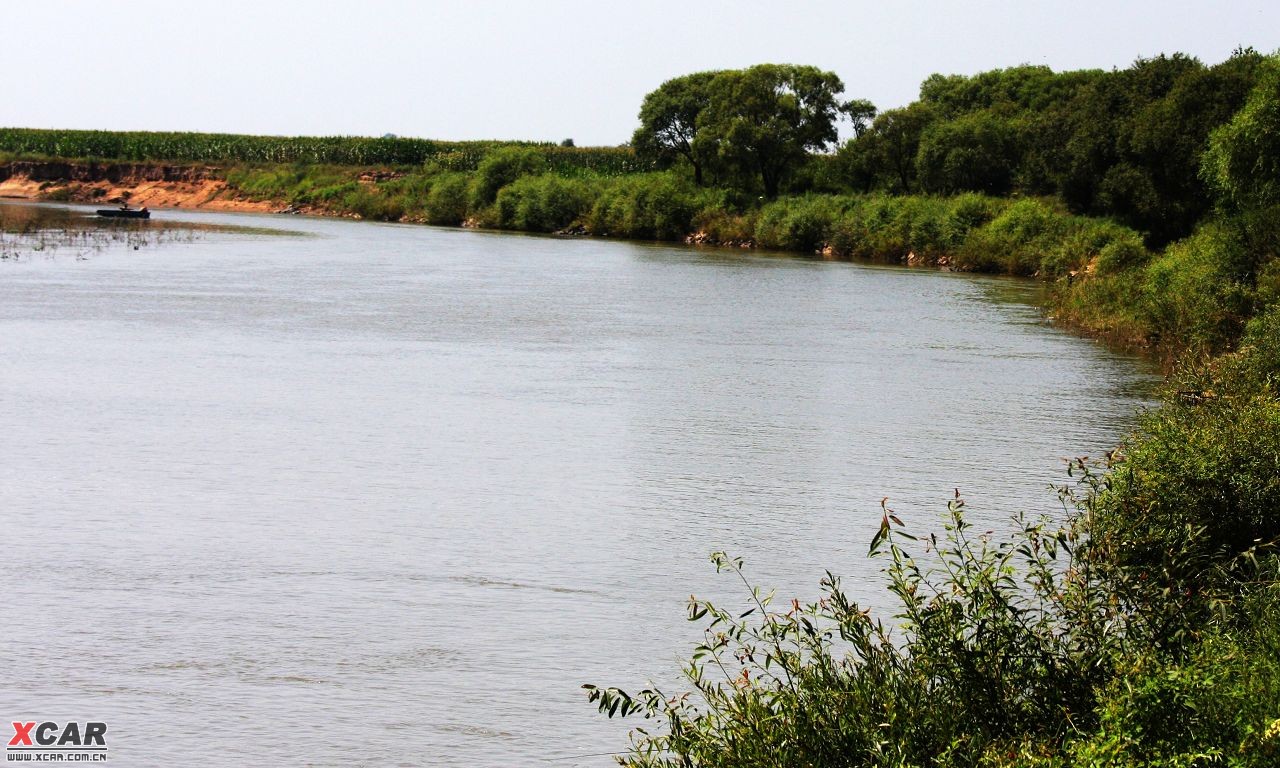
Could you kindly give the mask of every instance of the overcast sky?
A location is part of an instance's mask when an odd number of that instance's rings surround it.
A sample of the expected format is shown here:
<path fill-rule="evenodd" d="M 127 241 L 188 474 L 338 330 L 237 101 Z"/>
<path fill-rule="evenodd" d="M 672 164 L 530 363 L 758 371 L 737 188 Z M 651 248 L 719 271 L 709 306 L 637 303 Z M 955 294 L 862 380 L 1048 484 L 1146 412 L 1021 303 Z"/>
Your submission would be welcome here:
<path fill-rule="evenodd" d="M 911 102 L 922 79 L 934 72 L 965 74 L 1022 63 L 1046 64 L 1056 69 L 1125 67 L 1138 57 L 1182 50 L 1215 64 L 1241 44 L 1269 53 L 1280 47 L 1280 0 L 1095 2 L 864 0 L 771 2 L 683 0 L 679 2 L 545 0 L 541 2 L 259 1 L 73 2 L 58 0 L 6 0 L 0 20 L 1 55 L 6 65 L 0 93 L 0 126 L 206 131 L 299 135 L 400 135 L 450 139 L 515 138 L 615 145 L 629 139 L 642 96 L 666 79 L 689 72 L 770 62 L 812 64 L 839 74 L 849 97 L 869 98 L 882 109 Z"/>

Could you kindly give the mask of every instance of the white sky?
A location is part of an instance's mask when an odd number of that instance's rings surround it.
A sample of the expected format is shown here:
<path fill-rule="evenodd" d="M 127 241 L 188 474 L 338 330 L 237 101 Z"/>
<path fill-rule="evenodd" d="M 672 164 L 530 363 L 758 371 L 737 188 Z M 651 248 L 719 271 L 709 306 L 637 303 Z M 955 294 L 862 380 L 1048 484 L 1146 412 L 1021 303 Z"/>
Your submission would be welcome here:
<path fill-rule="evenodd" d="M 1046 64 L 1056 69 L 1125 67 L 1137 57 L 1182 50 L 1212 64 L 1241 44 L 1269 53 L 1280 47 L 1280 0 L 1197 2 L 1175 0 L 1042 2 L 1035 0 L 856 0 L 779 3 L 748 0 L 494 2 L 225 0 L 202 2 L 7 0 L 0 4 L 0 58 L 6 66 L 0 93 L 0 126 L 205 131 L 299 135 L 399 135 L 451 139 L 574 139 L 579 144 L 617 144 L 629 139 L 642 97 L 667 78 L 699 70 L 740 67 L 763 62 L 812 64 L 836 72 L 846 84 L 846 96 L 869 98 L 882 109 L 911 102 L 922 79 L 934 72 L 965 74 L 1023 63 Z"/>

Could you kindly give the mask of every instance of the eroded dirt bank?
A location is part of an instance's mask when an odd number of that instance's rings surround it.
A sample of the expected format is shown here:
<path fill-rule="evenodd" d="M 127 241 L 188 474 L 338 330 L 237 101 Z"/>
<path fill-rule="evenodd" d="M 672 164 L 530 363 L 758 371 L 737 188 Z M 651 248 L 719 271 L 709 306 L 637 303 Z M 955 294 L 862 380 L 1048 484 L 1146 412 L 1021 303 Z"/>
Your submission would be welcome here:
<path fill-rule="evenodd" d="M 153 208 L 182 208 L 233 211 L 270 212 L 279 210 L 283 204 L 245 199 L 227 185 L 218 168 L 208 167 L 120 163 L 86 163 L 15 161 L 0 165 L 0 197 L 33 200 L 112 204 L 126 203 Z"/>

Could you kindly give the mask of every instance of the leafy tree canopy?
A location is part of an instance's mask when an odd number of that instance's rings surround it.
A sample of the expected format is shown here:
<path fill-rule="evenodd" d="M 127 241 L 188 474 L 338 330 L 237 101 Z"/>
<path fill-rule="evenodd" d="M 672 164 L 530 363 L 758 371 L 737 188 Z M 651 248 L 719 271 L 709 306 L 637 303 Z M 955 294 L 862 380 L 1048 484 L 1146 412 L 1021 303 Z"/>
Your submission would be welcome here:
<path fill-rule="evenodd" d="M 1186 236 L 1212 206 L 1206 179 L 1225 190 L 1233 162 L 1238 166 L 1233 176 L 1251 185 L 1268 178 L 1258 162 L 1268 138 L 1277 135 L 1275 123 L 1267 123 L 1264 95 L 1259 95 L 1251 117 L 1238 117 L 1234 143 L 1224 128 L 1214 170 L 1199 170 L 1211 134 L 1241 109 L 1259 77 L 1264 58 L 1251 49 L 1240 49 L 1224 62 L 1210 67 L 1183 53 L 1139 59 L 1126 69 L 1105 72 L 1096 70 L 1056 73 L 1044 66 L 1021 66 L 964 76 L 933 75 L 922 83 L 919 101 L 881 115 L 840 154 L 840 166 L 849 190 L 948 193 L 968 191 L 1060 196 L 1075 212 L 1113 217 L 1145 233 L 1156 246 Z M 1252 159 L 1227 160 L 1227 145 L 1241 147 L 1246 125 L 1251 125 Z"/>
<path fill-rule="evenodd" d="M 811 66 L 764 64 L 744 69 L 697 73 L 669 80 L 645 97 L 640 113 L 640 125 L 632 139 L 638 154 L 666 165 L 682 159 L 690 164 L 697 183 L 702 184 L 706 175 L 713 174 L 718 180 L 745 188 L 758 188 L 770 197 L 776 196 L 784 183 L 806 160 L 809 152 L 826 150 L 837 140 L 836 121 L 843 115 L 852 121 L 855 133 L 862 134 L 876 114 L 875 106 L 866 100 L 840 101 L 844 85 L 836 75 Z"/>
<path fill-rule="evenodd" d="M 699 117 L 696 143 L 715 148 L 715 156 L 733 176 L 740 179 L 753 178 L 759 180 L 767 197 L 775 197 L 787 176 L 805 160 L 808 152 L 828 149 L 837 139 L 836 120 L 846 107 L 838 98 L 845 86 L 836 75 L 811 66 L 764 64 L 742 70 L 721 72 L 712 79 L 708 87 L 709 103 Z"/>
<path fill-rule="evenodd" d="M 1267 61 L 1257 86 L 1252 90 L 1244 107 L 1227 123 L 1212 132 L 1202 168 L 1202 176 L 1228 204 L 1244 208 L 1262 208 L 1280 204 L 1280 57 L 1272 57 Z"/>
<path fill-rule="evenodd" d="M 709 83 L 720 73 L 712 71 L 696 73 L 668 80 L 644 98 L 639 115 L 640 125 L 634 133 L 632 144 L 641 157 L 666 165 L 682 158 L 690 163 L 699 186 L 703 183 L 704 163 L 694 149 L 699 117 L 707 103 Z"/>

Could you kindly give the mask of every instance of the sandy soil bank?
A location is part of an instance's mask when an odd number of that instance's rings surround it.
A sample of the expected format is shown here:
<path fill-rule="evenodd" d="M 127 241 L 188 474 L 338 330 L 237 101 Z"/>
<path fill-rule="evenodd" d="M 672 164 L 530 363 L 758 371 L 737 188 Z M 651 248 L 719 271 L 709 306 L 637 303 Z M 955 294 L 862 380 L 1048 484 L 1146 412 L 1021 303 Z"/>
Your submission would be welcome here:
<path fill-rule="evenodd" d="M 242 199 L 223 180 L 215 178 L 163 179 L 149 179 L 141 175 L 109 174 L 110 178 L 32 178 L 49 175 L 41 172 L 33 173 L 14 168 L 14 173 L 0 181 L 0 198 L 59 201 L 111 205 L 127 202 L 135 207 L 201 209 L 227 211 L 274 212 L 284 207 L 280 203 Z"/>

